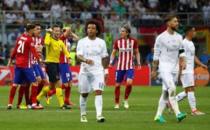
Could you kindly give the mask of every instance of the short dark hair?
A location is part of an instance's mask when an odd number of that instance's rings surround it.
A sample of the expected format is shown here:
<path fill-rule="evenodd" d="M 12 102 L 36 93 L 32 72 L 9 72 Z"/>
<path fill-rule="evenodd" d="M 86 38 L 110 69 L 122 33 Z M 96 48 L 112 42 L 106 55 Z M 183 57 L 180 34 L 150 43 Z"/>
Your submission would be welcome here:
<path fill-rule="evenodd" d="M 186 34 L 194 28 L 193 26 L 186 26 L 184 30 L 185 34 Z"/>
<path fill-rule="evenodd" d="M 99 36 L 101 33 L 102 28 L 98 21 L 94 19 L 90 19 L 92 20 L 87 21 L 85 27 L 85 31 L 87 35 L 87 29 L 89 24 L 93 24 L 96 25 L 96 29 L 97 31 L 96 36 Z"/>
<path fill-rule="evenodd" d="M 27 32 L 30 31 L 30 30 L 35 28 L 35 25 L 31 23 L 27 23 L 25 27 L 25 28 Z"/>
<path fill-rule="evenodd" d="M 53 29 L 57 27 L 61 28 L 62 27 L 57 24 L 55 24 L 52 26 L 52 30 Z"/>
<path fill-rule="evenodd" d="M 34 23 L 35 26 L 39 26 L 41 27 L 43 26 L 39 23 L 38 22 Z"/>
<path fill-rule="evenodd" d="M 164 23 L 166 23 L 174 18 L 177 18 L 177 15 L 175 14 L 168 14 L 170 15 L 166 15 L 166 17 L 164 19 Z"/>

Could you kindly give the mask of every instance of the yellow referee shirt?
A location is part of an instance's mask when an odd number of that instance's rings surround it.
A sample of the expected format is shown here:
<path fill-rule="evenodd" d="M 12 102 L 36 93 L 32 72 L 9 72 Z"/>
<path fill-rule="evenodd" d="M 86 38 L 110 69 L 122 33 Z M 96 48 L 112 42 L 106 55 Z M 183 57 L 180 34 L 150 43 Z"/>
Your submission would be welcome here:
<path fill-rule="evenodd" d="M 57 40 L 52 37 L 51 38 L 51 34 L 47 33 L 46 34 L 44 41 L 46 48 L 46 57 L 45 62 L 59 63 L 60 59 L 60 53 L 63 51 L 66 57 L 69 58 L 70 58 L 70 55 L 65 46 L 65 45 L 62 40 L 59 39 Z"/>

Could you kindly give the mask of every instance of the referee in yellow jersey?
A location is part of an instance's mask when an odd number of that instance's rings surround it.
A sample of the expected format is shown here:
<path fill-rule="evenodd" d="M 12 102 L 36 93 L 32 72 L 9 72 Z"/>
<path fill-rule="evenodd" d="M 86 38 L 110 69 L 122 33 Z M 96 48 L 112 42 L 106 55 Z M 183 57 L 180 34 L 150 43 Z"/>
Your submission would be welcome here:
<path fill-rule="evenodd" d="M 50 84 L 50 87 L 48 86 L 43 87 L 42 91 L 41 91 L 37 97 L 37 99 L 39 102 L 41 98 L 47 94 L 50 89 L 55 87 L 56 89 L 56 96 L 59 102 L 60 108 L 63 109 L 71 109 L 68 105 L 64 104 L 60 79 L 59 69 L 60 53 L 63 51 L 66 57 L 70 58 L 70 55 L 65 46 L 65 45 L 62 40 L 59 39 L 61 34 L 61 30 L 60 26 L 56 25 L 54 25 L 51 29 L 50 28 L 46 34 L 44 41 L 46 49 L 46 57 L 45 61 L 46 65 L 46 71 L 48 75 Z"/>

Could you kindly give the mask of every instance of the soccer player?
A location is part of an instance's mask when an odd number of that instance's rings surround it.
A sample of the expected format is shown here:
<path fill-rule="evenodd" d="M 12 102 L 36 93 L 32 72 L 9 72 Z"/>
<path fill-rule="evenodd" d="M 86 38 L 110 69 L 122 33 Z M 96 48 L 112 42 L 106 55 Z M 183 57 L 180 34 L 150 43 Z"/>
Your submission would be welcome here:
<path fill-rule="evenodd" d="M 38 63 L 36 59 L 34 57 L 33 60 L 33 68 L 35 72 L 37 81 L 38 83 L 38 87 L 36 88 L 31 88 L 31 99 L 30 97 L 32 104 L 32 109 L 35 106 L 40 109 L 42 109 L 43 108 L 41 104 L 37 104 L 36 97 L 37 95 L 41 90 L 43 86 L 43 85 L 47 85 L 48 84 L 48 80 L 46 78 L 44 73 L 42 69 L 42 64 Z M 33 39 L 35 44 L 35 48 L 40 57 L 43 57 L 42 52 L 42 51 L 44 44 L 43 38 L 41 36 L 41 25 L 37 23 L 36 22 L 34 31 L 34 35 Z"/>
<path fill-rule="evenodd" d="M 50 89 L 56 88 L 56 95 L 61 109 L 70 109 L 70 107 L 65 104 L 64 103 L 63 97 L 61 84 L 60 81 L 59 65 L 60 59 L 59 60 L 61 51 L 62 50 L 67 58 L 70 58 L 70 55 L 65 46 L 65 45 L 62 40 L 59 39 L 61 34 L 61 29 L 58 25 L 54 25 L 52 28 L 51 33 L 47 32 L 45 38 L 44 42 L 46 47 L 46 60 L 45 58 L 46 66 L 46 71 L 48 75 L 50 84 L 50 88 L 49 86 L 45 86 L 38 95 L 37 98 L 38 101 L 40 101 L 42 97 L 46 95 Z"/>
<path fill-rule="evenodd" d="M 173 78 L 173 72 L 176 68 L 177 64 L 180 64 L 180 69 L 184 69 L 186 65 L 185 61 L 185 56 L 184 49 L 182 43 L 182 36 L 177 33 L 176 31 L 178 27 L 179 23 L 177 17 L 174 15 L 168 15 L 165 20 L 167 27 L 167 29 L 159 35 L 156 39 L 154 49 L 154 53 L 152 69 L 152 77 L 154 80 L 157 76 L 157 68 L 159 68 L 159 72 L 162 79 L 162 84 L 163 84 L 162 88 L 162 92 L 161 96 L 159 100 L 159 103 L 156 115 L 154 119 L 154 120 L 158 122 L 162 123 L 166 122 L 162 115 L 163 112 L 166 106 L 168 99 L 173 109 L 175 114 L 178 121 L 182 121 L 185 117 L 186 119 L 186 114 L 182 112 L 180 112 L 178 104 L 176 98 L 175 99 L 176 93 L 176 87 Z"/>
<path fill-rule="evenodd" d="M 7 109 L 12 109 L 12 105 L 16 91 L 17 86 L 26 83 L 24 82 L 28 82 L 31 83 L 32 87 L 37 87 L 38 84 L 37 84 L 33 69 L 31 63 L 31 59 L 30 55 L 33 54 L 39 62 L 41 60 L 34 47 L 34 43 L 32 37 L 34 31 L 35 25 L 33 24 L 27 24 L 26 27 L 26 32 L 19 37 L 17 38 L 15 48 L 8 63 L 9 66 L 14 58 L 16 61 L 15 65 L 14 80 L 12 86 L 10 90 L 9 99 L 9 103 Z"/>
<path fill-rule="evenodd" d="M 87 36 L 83 38 L 78 41 L 77 50 L 77 58 L 82 62 L 79 74 L 79 83 L 78 83 L 80 95 L 80 106 L 81 122 L 88 122 L 86 115 L 87 114 L 86 110 L 87 102 L 87 98 L 92 89 L 95 93 L 95 102 L 96 114 L 96 118 L 98 122 L 102 122 L 106 121 L 102 114 L 103 101 L 102 98 L 102 93 L 104 89 L 105 81 L 105 74 L 104 70 L 108 65 L 108 55 L 105 41 L 98 37 L 97 36 L 101 34 L 101 29 L 97 21 L 91 20 L 86 23 L 86 24 L 85 28 Z"/>
<path fill-rule="evenodd" d="M 199 60 L 195 55 L 195 47 L 192 41 L 193 36 L 194 38 L 195 32 L 195 28 L 193 27 L 188 26 L 187 28 L 186 26 L 186 33 L 185 38 L 183 41 L 183 45 L 185 50 L 186 58 L 186 69 L 181 72 L 181 79 L 182 85 L 184 89 L 184 91 L 179 93 L 176 97 L 178 102 L 179 101 L 180 101 L 186 97 L 188 98 L 188 100 L 190 107 L 192 111 L 191 115 L 203 115 L 206 114 L 200 111 L 196 108 L 196 100 L 194 92 L 194 85 L 195 87 L 194 80 L 194 62 L 198 65 L 204 67 L 206 70 L 208 67 L 206 65 L 202 64 Z"/>
<path fill-rule="evenodd" d="M 59 67 L 60 75 L 62 82 L 62 88 L 63 88 L 65 93 L 64 98 L 64 103 L 67 105 L 73 105 L 73 104 L 70 100 L 71 88 L 72 74 L 70 68 L 70 61 L 64 54 L 64 52 L 61 52 L 60 57 L 60 62 Z M 75 34 L 72 32 L 70 27 L 66 27 L 63 29 L 63 33 L 60 38 L 64 43 L 68 51 L 70 51 L 70 49 L 71 45 L 70 40 L 73 41 L 78 41 L 79 39 L 79 37 Z M 48 97 L 47 101 L 48 99 L 47 104 L 49 104 L 49 97 L 53 95 L 55 93 L 55 89 L 52 89 L 52 90 L 48 92 Z"/>
<path fill-rule="evenodd" d="M 115 56 L 118 50 L 119 54 L 117 67 L 116 74 L 115 95 L 115 104 L 114 108 L 117 109 L 119 109 L 120 105 L 120 86 L 124 79 L 126 79 L 126 86 L 124 98 L 124 106 L 127 110 L 129 108 L 128 99 L 132 89 L 132 84 L 134 76 L 134 67 L 133 63 L 134 61 L 133 57 L 135 56 L 137 61 L 138 67 L 139 69 L 141 65 L 140 62 L 140 56 L 138 48 L 137 40 L 130 36 L 131 31 L 129 26 L 127 25 L 125 25 L 121 27 L 120 31 L 120 35 L 121 37 L 114 42 L 114 45 L 112 53 L 110 59 L 110 66 L 112 66 Z"/>

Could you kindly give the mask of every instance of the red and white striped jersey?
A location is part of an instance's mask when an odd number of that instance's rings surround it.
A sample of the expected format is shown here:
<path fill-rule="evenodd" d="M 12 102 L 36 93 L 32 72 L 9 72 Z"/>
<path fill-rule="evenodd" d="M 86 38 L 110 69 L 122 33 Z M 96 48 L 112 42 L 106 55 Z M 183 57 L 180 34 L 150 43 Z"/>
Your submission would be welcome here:
<path fill-rule="evenodd" d="M 134 50 L 138 48 L 137 41 L 136 39 L 130 37 L 127 39 L 121 38 L 115 41 L 114 45 L 114 49 L 118 50 L 119 52 L 118 62 L 117 66 L 117 70 L 126 70 L 133 69 L 133 58 Z"/>
<path fill-rule="evenodd" d="M 34 46 L 36 50 L 37 54 L 38 52 L 39 57 L 42 57 L 42 50 L 44 43 L 44 41 L 42 37 L 34 37 L 32 38 L 34 42 Z M 38 63 L 35 57 L 32 55 L 32 61 L 31 59 L 32 63 L 33 64 L 37 64 Z"/>
<path fill-rule="evenodd" d="M 66 47 L 67 50 L 70 51 L 70 43 L 68 38 L 63 35 L 59 38 L 64 42 L 64 43 Z M 69 63 L 69 60 L 65 55 L 63 51 L 60 53 L 60 63 Z"/>

